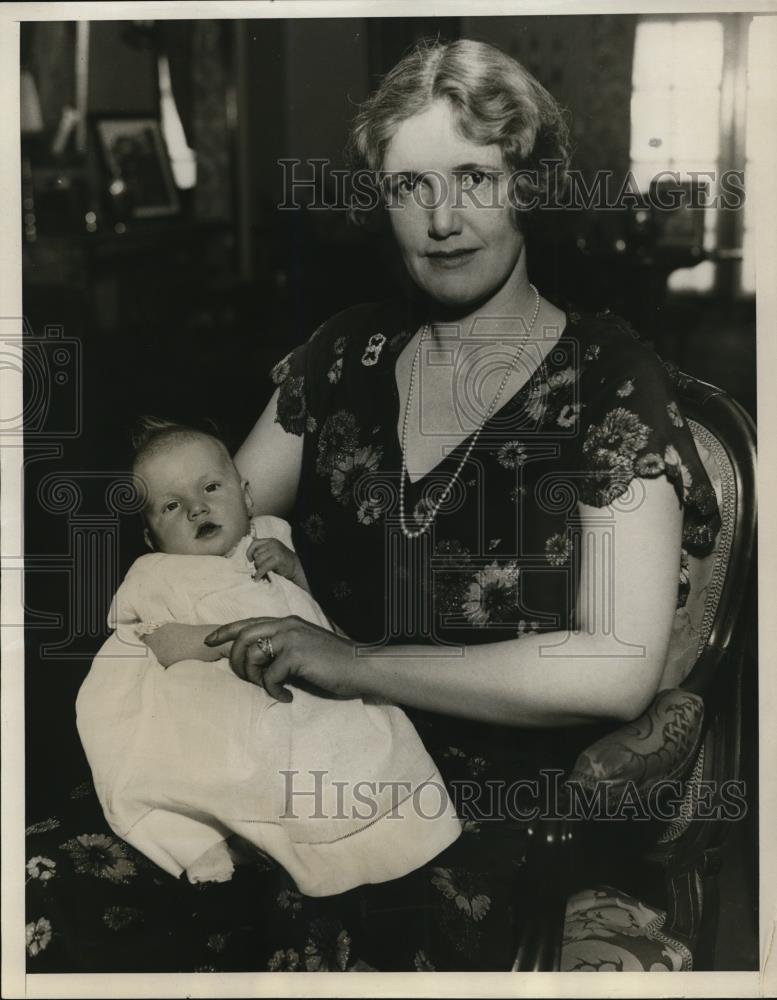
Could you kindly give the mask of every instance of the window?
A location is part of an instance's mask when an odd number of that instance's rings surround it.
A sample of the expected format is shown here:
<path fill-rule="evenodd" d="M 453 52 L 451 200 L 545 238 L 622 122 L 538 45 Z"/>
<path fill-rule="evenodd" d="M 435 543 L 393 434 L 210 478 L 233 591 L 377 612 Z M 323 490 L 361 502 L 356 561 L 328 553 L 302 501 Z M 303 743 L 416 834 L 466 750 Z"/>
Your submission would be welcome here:
<path fill-rule="evenodd" d="M 747 75 L 747 113 L 745 159 L 745 178 L 752 178 L 754 163 L 754 133 L 755 117 L 753 113 L 753 105 L 750 99 L 752 92 L 751 87 L 759 62 L 766 64 L 775 57 L 770 47 L 774 42 L 774 31 L 771 36 L 764 32 L 762 22 L 759 24 L 760 32 L 756 34 L 753 27 L 759 22 L 751 22 L 748 44 Z M 746 294 L 755 294 L 755 251 L 754 228 L 755 216 L 752 197 L 746 197 L 742 240 L 743 252 L 741 275 L 741 291 Z"/>
<path fill-rule="evenodd" d="M 162 129 L 170 158 L 173 176 L 177 187 L 182 190 L 194 187 L 196 180 L 196 157 L 194 151 L 188 146 L 173 95 L 168 61 L 166 55 L 160 54 L 158 61 L 158 71 Z"/>
<path fill-rule="evenodd" d="M 724 212 L 714 205 L 720 194 L 720 175 L 725 171 L 744 167 L 744 138 L 741 121 L 747 38 L 741 15 L 725 15 L 717 17 L 691 16 L 644 16 L 637 25 L 632 80 L 631 121 L 631 168 L 640 190 L 648 192 L 652 177 L 664 170 L 679 174 L 680 180 L 689 180 L 696 176 L 708 183 L 710 204 L 704 211 L 704 250 L 716 252 L 716 259 L 704 261 L 694 267 L 675 270 L 668 280 L 669 289 L 707 292 L 720 283 L 722 261 L 730 277 L 735 272 L 732 291 L 750 291 L 748 263 L 739 267 L 743 223 L 740 212 Z M 735 286 L 741 270 L 741 286 Z"/>

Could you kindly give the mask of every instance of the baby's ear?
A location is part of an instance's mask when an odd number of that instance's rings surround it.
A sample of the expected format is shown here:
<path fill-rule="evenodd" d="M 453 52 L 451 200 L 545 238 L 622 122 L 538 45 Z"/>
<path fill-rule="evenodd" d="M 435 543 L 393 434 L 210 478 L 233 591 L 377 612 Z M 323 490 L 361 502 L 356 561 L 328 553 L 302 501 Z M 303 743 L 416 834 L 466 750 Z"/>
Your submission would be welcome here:
<path fill-rule="evenodd" d="M 151 551 L 155 551 L 155 548 L 149 529 L 145 527 L 143 534 L 144 540 L 146 545 Z"/>
<path fill-rule="evenodd" d="M 242 480 L 241 484 L 243 489 L 245 503 L 248 514 L 253 516 L 254 510 L 254 505 L 248 480 Z"/>

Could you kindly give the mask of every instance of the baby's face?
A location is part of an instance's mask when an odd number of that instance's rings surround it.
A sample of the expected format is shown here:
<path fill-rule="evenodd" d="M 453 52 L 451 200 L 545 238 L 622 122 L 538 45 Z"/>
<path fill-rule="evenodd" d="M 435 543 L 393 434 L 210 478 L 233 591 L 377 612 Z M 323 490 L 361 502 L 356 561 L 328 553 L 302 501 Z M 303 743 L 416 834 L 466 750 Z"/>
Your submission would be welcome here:
<path fill-rule="evenodd" d="M 204 436 L 173 441 L 141 460 L 135 471 L 145 483 L 149 497 L 145 515 L 156 549 L 167 553 L 211 555 L 226 555 L 248 531 L 250 524 L 251 499 L 247 484 L 242 482 L 230 458 L 214 439 Z"/>

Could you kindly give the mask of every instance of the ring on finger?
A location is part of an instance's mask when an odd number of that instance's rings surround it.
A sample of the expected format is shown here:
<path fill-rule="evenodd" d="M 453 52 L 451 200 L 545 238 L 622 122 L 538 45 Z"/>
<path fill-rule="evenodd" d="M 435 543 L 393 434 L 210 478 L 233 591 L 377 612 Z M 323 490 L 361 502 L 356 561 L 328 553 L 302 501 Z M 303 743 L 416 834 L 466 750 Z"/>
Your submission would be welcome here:
<path fill-rule="evenodd" d="M 266 658 L 270 661 L 274 660 L 275 656 L 272 640 L 268 637 L 262 637 L 256 640 L 256 644 Z"/>

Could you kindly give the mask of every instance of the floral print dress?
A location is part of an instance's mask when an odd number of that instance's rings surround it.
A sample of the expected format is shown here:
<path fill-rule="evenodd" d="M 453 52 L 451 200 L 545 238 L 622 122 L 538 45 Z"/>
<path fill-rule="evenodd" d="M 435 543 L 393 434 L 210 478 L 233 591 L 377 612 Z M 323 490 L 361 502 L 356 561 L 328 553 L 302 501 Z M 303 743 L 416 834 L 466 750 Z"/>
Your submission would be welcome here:
<path fill-rule="evenodd" d="M 563 630 L 574 624 L 580 556 L 577 501 L 597 507 L 634 503 L 639 480 L 666 476 L 684 512 L 682 553 L 678 553 L 678 605 L 687 599 L 687 575 L 681 571 L 688 554 L 703 556 L 712 549 L 720 523 L 715 498 L 682 415 L 666 368 L 624 321 L 608 312 L 584 317 L 569 311 L 565 330 L 526 384 L 487 420 L 451 495 L 426 533 L 411 541 L 402 534 L 399 517 L 401 454 L 397 431 L 400 404 L 395 377 L 396 358 L 420 324 L 409 308 L 393 302 L 354 307 L 332 318 L 273 368 L 272 380 L 279 388 L 277 420 L 288 433 L 304 436 L 302 469 L 293 524 L 295 543 L 314 593 L 328 615 L 355 640 L 381 648 L 400 643 L 458 646 L 502 641 L 536 633 Z M 514 955 L 525 825 L 484 823 L 473 810 L 462 810 L 466 831 L 454 847 L 411 877 L 367 890 L 358 919 L 345 929 L 350 939 L 360 929 L 359 958 L 378 968 L 509 969 Z M 597 727 L 530 732 L 408 710 L 410 716 L 450 786 L 471 786 L 535 775 L 539 766 L 568 769 L 578 752 L 601 734 Z M 466 438 L 418 482 L 405 481 L 406 520 L 415 527 L 450 481 L 470 442 Z M 462 419 L 478 426 L 462 397 Z"/>

